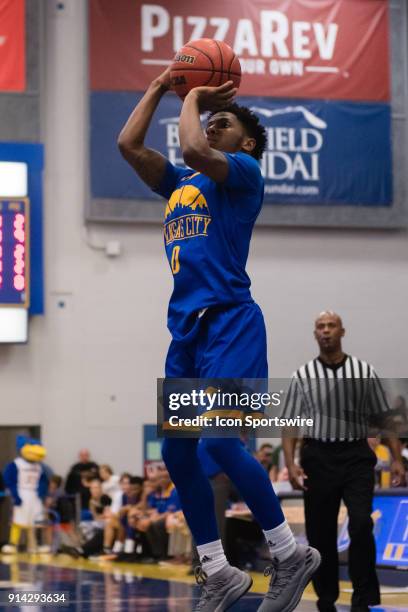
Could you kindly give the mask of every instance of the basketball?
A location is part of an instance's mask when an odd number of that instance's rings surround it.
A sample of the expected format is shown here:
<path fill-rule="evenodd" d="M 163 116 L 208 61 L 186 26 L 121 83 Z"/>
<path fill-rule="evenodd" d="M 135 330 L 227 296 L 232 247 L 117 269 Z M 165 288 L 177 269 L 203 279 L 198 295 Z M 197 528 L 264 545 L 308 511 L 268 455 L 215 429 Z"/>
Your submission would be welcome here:
<path fill-rule="evenodd" d="M 222 41 L 204 38 L 189 42 L 178 51 L 171 66 L 171 78 L 172 88 L 182 100 L 192 88 L 200 86 L 220 86 L 229 80 L 233 81 L 235 87 L 239 88 L 241 77 L 241 68 L 239 60 L 229 45 Z"/>

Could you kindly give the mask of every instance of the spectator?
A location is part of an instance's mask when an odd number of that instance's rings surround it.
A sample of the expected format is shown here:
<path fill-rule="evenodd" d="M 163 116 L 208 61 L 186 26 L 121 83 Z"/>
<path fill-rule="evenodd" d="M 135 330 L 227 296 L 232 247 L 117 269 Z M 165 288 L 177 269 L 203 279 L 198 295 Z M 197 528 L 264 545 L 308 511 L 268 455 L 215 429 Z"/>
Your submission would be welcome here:
<path fill-rule="evenodd" d="M 93 555 L 100 555 L 103 551 L 103 543 L 105 522 L 108 515 L 108 509 L 111 503 L 111 498 L 103 493 L 100 479 L 92 478 L 89 487 L 90 495 L 88 517 L 83 519 L 80 524 L 81 540 L 82 544 L 78 546 L 68 547 L 64 547 L 65 551 L 76 556 L 82 555 L 87 558 Z"/>
<path fill-rule="evenodd" d="M 108 495 L 104 494 L 102 489 L 102 485 L 99 479 L 93 479 L 90 484 L 90 494 L 89 509 L 91 513 L 94 520 L 99 522 L 105 518 L 104 513 L 105 513 L 105 509 L 111 505 L 111 499 Z"/>
<path fill-rule="evenodd" d="M 75 464 L 71 467 L 66 480 L 65 490 L 67 494 L 74 495 L 81 492 L 81 478 L 85 472 L 91 476 L 98 476 L 98 465 L 91 460 L 89 450 L 85 449 L 81 449 L 79 452 L 79 462 Z"/>
<path fill-rule="evenodd" d="M 46 518 L 47 520 L 45 530 L 45 542 L 51 550 L 54 529 L 53 525 L 57 522 L 62 522 L 61 511 L 61 502 L 64 494 L 62 488 L 62 477 L 54 474 L 50 477 L 47 495 L 44 501 L 44 505 L 46 512 Z"/>
<path fill-rule="evenodd" d="M 392 405 L 392 413 L 393 421 L 395 429 L 401 437 L 408 435 L 408 409 L 405 397 L 400 395 L 395 398 Z"/>
<path fill-rule="evenodd" d="M 129 535 L 128 531 L 128 514 L 132 508 L 141 502 L 143 487 L 143 478 L 136 476 L 131 477 L 127 474 L 121 476 L 122 486 L 125 490 L 121 495 L 120 505 L 116 504 L 111 506 L 109 511 L 106 514 L 107 519 L 105 523 L 104 540 L 104 551 L 112 560 L 126 548 L 126 552 L 133 553 L 134 549 L 134 545 L 126 545 L 126 539 L 134 539 L 132 533 Z"/>
<path fill-rule="evenodd" d="M 166 521 L 170 514 L 180 511 L 181 507 L 176 489 L 171 481 L 167 470 L 159 472 L 153 484 L 154 491 L 146 495 L 145 507 L 142 506 L 140 516 L 135 526 L 138 531 L 145 534 L 153 557 L 158 560 L 166 558 L 168 551 L 168 535 L 166 525 Z"/>
<path fill-rule="evenodd" d="M 57 512 L 58 510 L 58 504 L 59 500 L 64 494 L 62 487 L 62 477 L 57 475 L 52 475 L 49 481 L 49 486 L 46 498 L 45 499 L 44 504 L 47 509 Z"/>
<path fill-rule="evenodd" d="M 112 499 L 119 493 L 121 492 L 119 481 L 120 481 L 120 477 L 114 474 L 112 469 L 108 464 L 104 464 L 99 467 L 99 476 L 102 482 L 102 487 L 103 493 L 107 495 Z"/>
<path fill-rule="evenodd" d="M 132 477 L 130 473 L 125 472 L 120 476 L 119 485 L 119 491 L 112 497 L 111 512 L 114 514 L 118 514 L 119 510 L 127 503 L 126 497 L 129 493 L 130 481 Z"/>
<path fill-rule="evenodd" d="M 392 456 L 388 447 L 381 442 L 381 437 L 378 436 L 374 438 L 368 438 L 369 445 L 376 455 L 377 461 L 375 468 L 375 482 L 376 488 L 387 488 L 391 487 L 391 474 Z"/>
<path fill-rule="evenodd" d="M 270 443 L 263 443 L 260 447 L 256 452 L 255 457 L 268 473 L 272 467 L 273 447 Z"/>

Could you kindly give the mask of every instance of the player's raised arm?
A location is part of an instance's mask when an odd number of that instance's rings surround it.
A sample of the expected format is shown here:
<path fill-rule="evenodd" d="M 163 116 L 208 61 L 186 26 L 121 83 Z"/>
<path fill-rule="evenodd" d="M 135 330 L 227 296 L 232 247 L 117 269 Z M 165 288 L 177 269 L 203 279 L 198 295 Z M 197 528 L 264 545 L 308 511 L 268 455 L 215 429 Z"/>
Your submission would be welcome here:
<path fill-rule="evenodd" d="M 185 163 L 195 170 L 202 173 L 217 182 L 222 182 L 226 179 L 228 172 L 228 161 L 223 153 L 210 146 L 208 139 L 204 135 L 200 120 L 200 111 L 210 110 L 214 111 L 228 106 L 232 101 L 237 91 L 233 86 L 232 80 L 218 87 L 196 87 L 189 92 L 184 101 L 180 117 L 179 132 L 181 149 Z"/>
<path fill-rule="evenodd" d="M 133 111 L 118 137 L 118 146 L 122 155 L 134 169 L 139 176 L 147 185 L 153 189 L 157 188 L 163 178 L 167 162 L 166 158 L 160 153 L 152 149 L 147 148 L 144 143 L 145 137 L 155 111 L 162 97 L 170 88 L 170 70 L 166 69 L 160 76 L 151 83 L 145 94 Z"/>

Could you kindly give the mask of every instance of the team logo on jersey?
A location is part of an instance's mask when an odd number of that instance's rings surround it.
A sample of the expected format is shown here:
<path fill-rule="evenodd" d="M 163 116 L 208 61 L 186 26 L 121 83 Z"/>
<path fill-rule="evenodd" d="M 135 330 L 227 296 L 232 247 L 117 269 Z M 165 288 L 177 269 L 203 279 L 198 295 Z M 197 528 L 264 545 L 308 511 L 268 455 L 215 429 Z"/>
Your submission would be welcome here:
<path fill-rule="evenodd" d="M 199 236 L 207 236 L 208 227 L 211 221 L 210 211 L 206 200 L 204 196 L 196 186 L 187 184 L 173 192 L 165 210 L 165 218 L 164 233 L 166 245 L 178 240 Z"/>

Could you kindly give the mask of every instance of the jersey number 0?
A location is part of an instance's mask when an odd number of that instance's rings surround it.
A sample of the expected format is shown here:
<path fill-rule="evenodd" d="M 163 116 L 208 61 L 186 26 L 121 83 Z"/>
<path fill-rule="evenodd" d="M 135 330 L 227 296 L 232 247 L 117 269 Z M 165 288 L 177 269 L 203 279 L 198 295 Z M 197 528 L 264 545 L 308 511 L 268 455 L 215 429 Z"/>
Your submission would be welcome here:
<path fill-rule="evenodd" d="M 177 274 L 180 270 L 180 263 L 179 258 L 180 246 L 175 246 L 172 251 L 171 262 L 171 269 L 173 274 Z"/>

